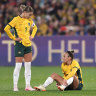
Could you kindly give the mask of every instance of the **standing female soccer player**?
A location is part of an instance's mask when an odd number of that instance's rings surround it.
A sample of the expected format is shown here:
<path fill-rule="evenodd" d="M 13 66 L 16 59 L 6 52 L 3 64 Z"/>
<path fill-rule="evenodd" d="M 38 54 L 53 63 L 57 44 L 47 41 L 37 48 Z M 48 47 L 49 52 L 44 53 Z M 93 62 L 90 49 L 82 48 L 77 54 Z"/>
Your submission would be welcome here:
<path fill-rule="evenodd" d="M 36 25 L 34 23 L 30 17 L 32 16 L 33 12 L 33 8 L 30 6 L 21 5 L 20 8 L 22 11 L 22 12 L 20 16 L 14 17 L 12 21 L 8 23 L 4 30 L 5 30 L 5 31 L 9 37 L 15 41 L 15 57 L 16 63 L 13 75 L 13 82 L 14 86 L 13 91 L 18 91 L 18 87 L 17 87 L 19 76 L 20 71 L 22 64 L 23 59 L 24 59 L 25 71 L 25 77 L 26 85 L 25 90 L 28 91 L 34 91 L 34 89 L 30 86 L 31 76 L 31 68 L 32 54 L 31 41 L 34 37 L 36 33 L 37 29 Z M 15 32 L 15 35 L 13 36 L 10 31 L 11 28 L 14 28 Z M 30 34 L 30 30 L 31 26 L 33 30 L 31 36 Z"/>
<path fill-rule="evenodd" d="M 36 89 L 40 91 L 41 90 L 42 91 L 46 91 L 46 89 L 45 88 L 52 83 L 53 83 L 54 79 L 57 83 L 57 86 L 59 90 L 63 91 L 64 90 L 81 90 L 83 86 L 82 74 L 81 69 L 77 61 L 75 60 L 73 60 L 74 54 L 73 56 L 74 51 L 68 51 L 66 52 L 65 53 L 63 59 L 63 63 L 61 64 L 61 68 L 64 75 L 64 77 L 62 77 L 59 75 L 55 73 L 54 73 L 49 77 L 47 79 L 44 83 L 44 84 L 39 86 L 33 87 Z"/>

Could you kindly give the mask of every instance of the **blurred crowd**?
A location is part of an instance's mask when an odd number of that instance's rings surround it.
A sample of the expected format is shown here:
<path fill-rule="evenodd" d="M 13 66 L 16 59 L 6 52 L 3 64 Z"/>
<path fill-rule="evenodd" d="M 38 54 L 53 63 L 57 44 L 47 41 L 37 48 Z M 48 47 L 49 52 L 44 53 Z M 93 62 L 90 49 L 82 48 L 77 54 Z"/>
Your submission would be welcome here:
<path fill-rule="evenodd" d="M 18 15 L 20 15 L 19 6 L 21 4 L 29 5 L 33 7 L 34 11 L 34 16 L 33 14 L 32 18 L 38 27 L 37 37 L 38 36 L 45 36 L 60 35 L 77 36 L 92 35 L 96 35 L 96 0 L 0 0 L 0 32 L 3 34 L 5 34 L 4 30 L 3 30 L 6 25 L 14 17 Z"/>

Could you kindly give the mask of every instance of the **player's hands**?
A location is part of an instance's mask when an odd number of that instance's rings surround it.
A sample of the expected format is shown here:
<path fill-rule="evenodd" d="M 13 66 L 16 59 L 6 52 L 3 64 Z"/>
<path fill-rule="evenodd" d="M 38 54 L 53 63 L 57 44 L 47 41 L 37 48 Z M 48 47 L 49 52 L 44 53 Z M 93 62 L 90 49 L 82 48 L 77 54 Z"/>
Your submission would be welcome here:
<path fill-rule="evenodd" d="M 61 85 L 58 83 L 56 83 L 57 88 L 59 86 Z"/>
<path fill-rule="evenodd" d="M 67 80 L 63 80 L 63 85 L 68 85 L 67 82 Z"/>
<path fill-rule="evenodd" d="M 16 38 L 15 41 L 21 41 L 23 39 L 21 38 Z"/>
<path fill-rule="evenodd" d="M 29 40 L 32 40 L 34 38 L 31 36 L 29 36 Z"/>

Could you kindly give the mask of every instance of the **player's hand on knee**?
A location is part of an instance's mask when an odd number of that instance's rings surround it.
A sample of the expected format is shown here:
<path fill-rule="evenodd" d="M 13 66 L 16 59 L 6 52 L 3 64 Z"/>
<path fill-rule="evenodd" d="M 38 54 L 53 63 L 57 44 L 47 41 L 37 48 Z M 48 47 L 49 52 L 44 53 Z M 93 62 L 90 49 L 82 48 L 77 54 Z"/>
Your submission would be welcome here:
<path fill-rule="evenodd" d="M 56 83 L 57 88 L 60 84 L 58 83 Z"/>
<path fill-rule="evenodd" d="M 62 85 L 61 84 L 57 82 L 56 83 L 56 87 L 59 88 L 57 87 Z"/>

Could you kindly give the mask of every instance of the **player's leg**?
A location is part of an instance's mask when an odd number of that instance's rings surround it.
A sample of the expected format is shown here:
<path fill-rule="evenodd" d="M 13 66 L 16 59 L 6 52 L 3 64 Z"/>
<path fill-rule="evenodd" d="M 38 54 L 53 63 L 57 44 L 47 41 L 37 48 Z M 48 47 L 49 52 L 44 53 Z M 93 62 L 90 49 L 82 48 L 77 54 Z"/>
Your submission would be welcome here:
<path fill-rule="evenodd" d="M 33 87 L 35 88 L 35 89 L 43 91 L 47 91 L 46 90 L 45 88 L 51 84 L 52 84 L 54 80 L 58 83 L 57 84 L 61 85 L 62 83 L 63 85 L 63 78 L 59 75 L 55 73 L 54 73 L 49 77 L 47 78 L 43 85 Z"/>
<path fill-rule="evenodd" d="M 24 59 L 25 73 L 25 78 L 26 86 L 25 90 L 28 91 L 34 91 L 34 89 L 30 86 L 31 76 L 31 64 L 32 58 L 32 54 L 31 50 L 32 52 L 31 47 L 28 47 L 28 49 L 27 47 L 24 55 Z"/>
<path fill-rule="evenodd" d="M 30 53 L 28 53 L 24 55 L 24 61 L 25 71 L 25 75 L 26 87 L 30 87 L 31 75 L 31 64 L 32 56 L 32 52 Z"/>
<path fill-rule="evenodd" d="M 65 88 L 71 84 L 72 84 L 73 80 L 73 77 L 69 78 L 71 79 L 65 80 L 63 79 L 65 78 L 63 78 L 59 75 L 55 73 L 54 72 L 51 76 L 52 79 L 53 77 L 53 81 L 54 79 L 57 83 L 57 86 L 59 90 L 61 90 L 63 89 L 60 89 L 63 87 L 65 90 Z M 62 87 L 60 88 L 59 86 L 60 86 Z"/>
<path fill-rule="evenodd" d="M 24 62 L 32 62 L 32 52 L 28 52 L 30 53 L 24 54 Z"/>
<path fill-rule="evenodd" d="M 59 75 L 57 73 L 53 73 L 51 76 L 51 78 L 57 82 L 57 85 L 62 85 L 64 83 L 64 79 Z"/>
<path fill-rule="evenodd" d="M 74 78 L 73 82 L 71 86 L 72 90 L 81 90 L 83 86 L 79 81 L 77 77 L 75 75 Z"/>
<path fill-rule="evenodd" d="M 18 87 L 17 87 L 19 76 L 20 70 L 22 66 L 22 62 L 24 54 L 23 50 L 24 48 L 23 49 L 22 44 L 18 43 L 16 43 L 15 48 L 15 62 L 16 60 L 15 68 L 13 74 L 13 81 L 14 87 L 14 91 L 18 91 Z"/>
<path fill-rule="evenodd" d="M 18 85 L 17 87 L 18 83 L 19 75 L 21 67 L 22 67 L 22 63 L 23 57 L 15 57 L 16 62 L 13 74 L 13 83 L 14 89 L 12 90 L 17 91 L 18 91 Z"/>
<path fill-rule="evenodd" d="M 64 91 L 67 87 L 69 91 L 71 88 L 70 87 L 72 85 L 74 77 L 72 77 L 67 80 L 63 80 L 64 83 L 59 86 L 57 86 L 59 90 L 63 91 L 63 89 Z M 70 85 L 70 86 L 69 86 L 69 85 Z"/>
<path fill-rule="evenodd" d="M 67 85 L 64 84 L 60 86 L 59 87 L 60 90 L 64 90 L 65 88 L 65 91 L 68 87 L 68 90 L 80 90 L 82 89 L 83 85 L 81 84 L 76 76 L 74 76 L 72 77 L 67 80 L 65 81 L 67 81 Z M 69 88 L 68 86 L 70 85 L 70 89 Z M 66 89 L 66 87 L 67 87 L 67 88 Z"/>

